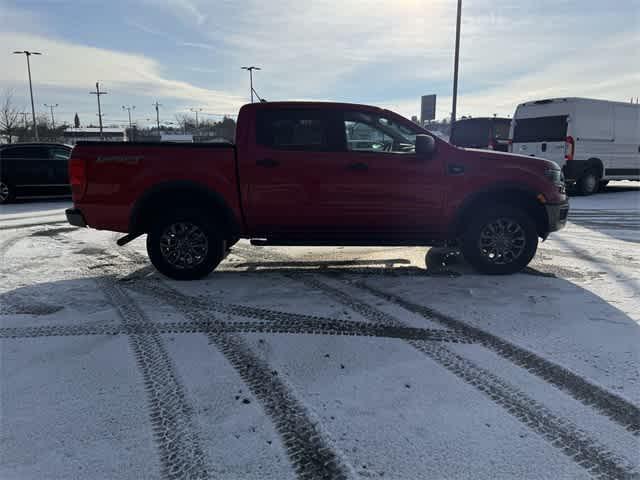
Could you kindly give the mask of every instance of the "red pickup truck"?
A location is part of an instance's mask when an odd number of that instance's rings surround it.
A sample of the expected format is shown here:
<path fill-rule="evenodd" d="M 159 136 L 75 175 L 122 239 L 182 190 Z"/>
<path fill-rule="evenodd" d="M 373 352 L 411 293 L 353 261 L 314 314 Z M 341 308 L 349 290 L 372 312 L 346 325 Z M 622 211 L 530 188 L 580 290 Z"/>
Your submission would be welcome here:
<path fill-rule="evenodd" d="M 565 226 L 569 206 L 560 169 L 554 162 L 521 155 L 457 148 L 389 110 L 356 104 L 307 102 L 273 102 L 244 105 L 239 112 L 235 144 L 198 144 L 81 142 L 73 149 L 69 164 L 74 207 L 66 212 L 70 224 L 126 233 L 119 245 L 147 233 L 147 249 L 151 262 L 160 272 L 174 279 L 197 279 L 214 270 L 238 238 L 249 238 L 254 245 L 391 245 L 406 246 L 457 245 L 476 270 L 492 274 L 514 273 L 527 265 L 536 252 L 538 240 Z"/>

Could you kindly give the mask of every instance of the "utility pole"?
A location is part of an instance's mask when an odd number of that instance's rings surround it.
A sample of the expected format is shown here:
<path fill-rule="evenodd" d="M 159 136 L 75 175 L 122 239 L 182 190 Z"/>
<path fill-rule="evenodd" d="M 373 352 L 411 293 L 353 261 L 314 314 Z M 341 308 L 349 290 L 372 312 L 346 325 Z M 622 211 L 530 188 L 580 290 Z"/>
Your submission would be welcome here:
<path fill-rule="evenodd" d="M 196 126 L 196 132 L 198 129 L 199 124 L 198 121 L 198 112 L 202 112 L 202 108 L 190 108 L 191 113 L 192 112 L 195 112 Z"/>
<path fill-rule="evenodd" d="M 456 39 L 455 43 L 454 66 L 453 93 L 452 107 L 451 126 L 453 131 L 453 125 L 456 120 L 457 97 L 458 83 L 458 73 L 459 57 L 460 35 L 462 0 L 458 0 L 457 5 Z"/>
<path fill-rule="evenodd" d="M 88 92 L 91 94 L 95 94 L 97 97 L 98 110 L 99 124 L 100 137 L 102 138 L 103 136 L 103 129 L 102 116 L 101 109 L 100 96 L 103 95 L 107 94 L 109 92 L 101 92 L 99 88 L 99 82 L 96 82 L 96 91 L 94 92 Z"/>
<path fill-rule="evenodd" d="M 159 135 L 160 130 L 159 111 L 159 106 L 162 106 L 157 100 L 154 105 L 156 112 L 156 120 L 158 133 Z"/>
<path fill-rule="evenodd" d="M 122 106 L 122 109 L 128 111 L 129 127 L 130 129 L 134 128 L 132 127 L 131 110 L 137 108 L 133 105 L 131 106 Z"/>
<path fill-rule="evenodd" d="M 52 128 L 53 129 L 55 129 L 55 123 L 54 112 L 54 108 L 56 108 L 60 105 L 58 104 L 44 104 L 44 106 L 50 108 L 51 112 Z"/>
<path fill-rule="evenodd" d="M 254 103 L 254 91 L 252 78 L 252 74 L 253 70 L 261 70 L 261 68 L 256 66 L 244 66 L 240 68 L 249 71 L 250 77 L 250 87 L 251 99 L 251 103 Z"/>
<path fill-rule="evenodd" d="M 25 54 L 27 63 L 30 93 L 32 110 L 32 115 L 33 127 L 36 141 L 40 140 L 39 139 L 36 120 L 34 104 L 33 94 L 31 73 L 30 68 L 30 62 L 29 57 L 32 55 L 41 55 L 41 52 L 29 51 L 25 50 L 23 51 L 14 51 L 13 54 Z"/>

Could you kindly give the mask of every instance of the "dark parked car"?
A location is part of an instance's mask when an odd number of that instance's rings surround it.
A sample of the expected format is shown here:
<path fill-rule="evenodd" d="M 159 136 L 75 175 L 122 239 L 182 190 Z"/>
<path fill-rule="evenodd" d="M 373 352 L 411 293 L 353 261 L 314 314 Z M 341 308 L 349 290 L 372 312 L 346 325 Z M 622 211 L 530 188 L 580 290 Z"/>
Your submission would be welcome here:
<path fill-rule="evenodd" d="M 509 142 L 509 133 L 511 120 L 509 118 L 489 117 L 491 118 L 475 118 L 461 119 L 454 123 L 450 140 L 452 144 L 460 147 L 485 149 L 508 152 Z"/>
<path fill-rule="evenodd" d="M 23 143 L 8 145 L 0 145 L 0 204 L 7 203 L 17 198 L 31 198 L 39 196 L 70 196 L 71 192 L 69 183 L 68 168 L 68 160 L 70 156 L 72 147 L 63 144 L 41 143 Z"/>

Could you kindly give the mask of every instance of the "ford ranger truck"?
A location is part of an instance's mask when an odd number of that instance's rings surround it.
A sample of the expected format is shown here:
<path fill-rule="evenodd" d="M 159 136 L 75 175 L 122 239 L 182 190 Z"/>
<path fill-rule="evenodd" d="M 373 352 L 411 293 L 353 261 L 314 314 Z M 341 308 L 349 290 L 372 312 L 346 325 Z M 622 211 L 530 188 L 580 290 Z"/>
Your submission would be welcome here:
<path fill-rule="evenodd" d="M 210 273 L 224 258 L 231 246 L 243 237 L 255 245 L 416 246 L 456 246 L 475 269 L 486 274 L 509 274 L 522 270 L 535 255 L 539 241 L 565 225 L 569 208 L 561 170 L 553 161 L 520 155 L 455 147 L 399 115 L 385 109 L 357 104 L 314 102 L 271 102 L 245 105 L 239 111 L 235 143 L 191 143 L 79 142 L 72 151 L 69 168 L 74 206 L 65 213 L 71 225 L 124 233 L 119 245 L 145 234 L 149 259 L 160 272 L 174 279 L 199 279 Z"/>

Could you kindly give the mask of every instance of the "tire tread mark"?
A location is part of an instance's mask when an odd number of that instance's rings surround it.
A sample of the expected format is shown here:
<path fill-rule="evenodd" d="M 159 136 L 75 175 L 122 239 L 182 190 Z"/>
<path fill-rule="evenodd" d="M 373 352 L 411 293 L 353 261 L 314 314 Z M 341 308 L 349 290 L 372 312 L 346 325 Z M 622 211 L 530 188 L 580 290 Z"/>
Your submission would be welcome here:
<path fill-rule="evenodd" d="M 267 322 L 223 322 L 215 321 L 155 323 L 151 325 L 115 325 L 111 322 L 103 322 L 91 325 L 56 325 L 25 327 L 0 327 L 0 337 L 9 339 L 64 336 L 115 335 L 128 335 L 132 334 L 149 335 L 156 334 L 219 333 L 276 333 L 374 337 L 401 339 L 407 340 L 411 339 L 453 343 L 471 343 L 471 341 L 452 332 L 436 329 L 425 329 L 410 327 L 392 327 L 351 321 L 347 324 L 341 321 L 322 322 L 282 320 L 275 320 Z"/>
<path fill-rule="evenodd" d="M 364 282 L 356 282 L 355 286 L 364 290 L 377 297 L 400 306 L 407 310 L 420 315 L 429 320 L 437 322 L 461 334 L 469 337 L 482 344 L 499 355 L 558 388 L 582 403 L 593 408 L 617 423 L 636 436 L 640 435 L 640 409 L 628 401 L 601 387 L 590 382 L 571 371 L 532 352 L 488 332 L 436 311 L 431 308 L 416 304 L 398 296 L 378 289 Z"/>
<path fill-rule="evenodd" d="M 408 343 L 452 373 L 461 380 L 477 389 L 503 408 L 516 419 L 536 432 L 596 478 L 611 480 L 625 478 L 635 478 L 639 474 L 627 460 L 614 454 L 569 421 L 556 416 L 553 412 L 518 389 L 495 375 L 443 346 L 419 341 L 408 341 Z M 404 324 L 400 320 L 354 297 L 342 290 L 333 287 L 309 275 L 289 274 L 289 278 L 320 290 L 330 297 L 355 311 L 372 322 L 379 322 L 391 325 Z"/>
<path fill-rule="evenodd" d="M 322 429 L 318 420 L 313 419 L 312 415 L 302 403 L 296 398 L 288 385 L 266 362 L 258 357 L 238 334 L 224 332 L 207 332 L 207 338 L 226 358 L 262 405 L 281 437 L 289 458 L 299 478 L 305 480 L 342 480 L 354 477 L 352 469 L 341 457 L 330 443 Z M 147 281 L 148 292 L 156 298 L 169 304 L 192 322 L 199 323 L 206 321 L 211 313 L 203 312 L 199 303 L 168 286 L 152 285 Z"/>
<path fill-rule="evenodd" d="M 121 318 L 123 327 L 129 334 L 129 342 L 143 378 L 148 397 L 151 423 L 159 451 L 163 478 L 168 479 L 208 479 L 205 455 L 201 446 L 199 436 L 192 420 L 193 410 L 187 399 L 185 391 L 162 340 L 154 325 L 121 287 L 111 277 L 100 277 L 94 279 L 110 302 L 117 310 Z M 147 329 L 147 334 L 135 333 L 139 328 Z"/>

